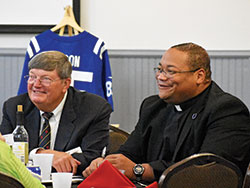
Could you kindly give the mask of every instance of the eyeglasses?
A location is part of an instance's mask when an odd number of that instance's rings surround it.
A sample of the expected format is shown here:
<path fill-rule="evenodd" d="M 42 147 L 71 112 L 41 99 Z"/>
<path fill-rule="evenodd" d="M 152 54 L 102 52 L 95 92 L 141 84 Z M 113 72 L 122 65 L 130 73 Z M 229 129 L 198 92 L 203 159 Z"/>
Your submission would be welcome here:
<path fill-rule="evenodd" d="M 25 76 L 24 77 L 24 78 L 28 84 L 34 84 L 38 79 L 40 83 L 40 84 L 44 86 L 50 86 L 52 82 L 54 82 L 58 80 L 61 80 L 61 78 L 56 79 L 52 80 L 51 78 L 45 76 L 43 77 L 38 78 L 37 76 L 31 75 L 27 75 Z"/>
<path fill-rule="evenodd" d="M 161 73 L 163 73 L 164 76 L 168 78 L 170 78 L 174 77 L 175 74 L 180 73 L 184 73 L 195 72 L 201 68 L 193 69 L 195 70 L 184 71 L 180 71 L 166 70 L 166 71 L 159 67 L 155 67 L 154 70 L 154 71 L 157 76 Z"/>

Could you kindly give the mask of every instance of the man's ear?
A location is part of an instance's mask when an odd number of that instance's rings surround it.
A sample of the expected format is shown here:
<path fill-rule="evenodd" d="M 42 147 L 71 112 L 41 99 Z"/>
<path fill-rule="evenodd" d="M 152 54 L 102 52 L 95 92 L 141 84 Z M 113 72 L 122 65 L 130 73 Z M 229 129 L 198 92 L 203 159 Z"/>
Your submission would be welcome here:
<path fill-rule="evenodd" d="M 63 80 L 64 87 L 65 93 L 67 90 L 70 86 L 71 82 L 71 78 L 67 78 Z"/>
<path fill-rule="evenodd" d="M 195 72 L 197 80 L 196 81 L 198 85 L 204 83 L 206 79 L 206 71 L 202 68 L 201 68 Z"/>

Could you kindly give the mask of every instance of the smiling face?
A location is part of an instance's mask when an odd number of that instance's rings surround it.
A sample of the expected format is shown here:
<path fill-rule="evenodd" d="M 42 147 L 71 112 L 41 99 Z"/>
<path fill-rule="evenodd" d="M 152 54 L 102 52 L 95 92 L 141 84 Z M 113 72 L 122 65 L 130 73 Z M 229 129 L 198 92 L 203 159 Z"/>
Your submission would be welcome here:
<path fill-rule="evenodd" d="M 169 103 L 178 104 L 192 98 L 202 92 L 206 88 L 202 84 L 205 78 L 205 73 L 204 69 L 200 69 L 196 71 L 192 72 L 178 73 L 178 71 L 190 71 L 191 69 L 188 64 L 188 54 L 173 48 L 168 49 L 163 56 L 159 65 L 159 68 L 163 69 L 166 72 L 172 71 L 177 73 L 167 78 L 163 73 L 156 74 L 156 78 L 158 86 L 159 92 L 159 97 Z"/>
<path fill-rule="evenodd" d="M 29 75 L 38 78 L 32 83 L 28 83 L 28 87 L 27 85 L 28 90 L 28 94 L 32 102 L 36 105 L 38 109 L 46 112 L 50 112 L 54 110 L 59 104 L 62 100 L 66 92 L 70 85 L 71 79 L 69 78 L 64 79 L 60 79 L 56 70 L 50 71 L 46 71 L 42 69 L 32 69 L 29 71 Z M 39 79 L 41 79 L 42 78 L 47 78 L 51 80 L 52 80 L 51 84 L 47 86 L 43 85 Z"/>

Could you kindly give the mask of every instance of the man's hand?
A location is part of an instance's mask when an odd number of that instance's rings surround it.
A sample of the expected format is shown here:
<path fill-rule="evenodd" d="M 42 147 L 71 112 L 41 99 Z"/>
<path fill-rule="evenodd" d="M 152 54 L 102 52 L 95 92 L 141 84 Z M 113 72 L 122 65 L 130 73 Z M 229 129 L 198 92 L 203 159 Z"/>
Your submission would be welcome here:
<path fill-rule="evenodd" d="M 128 159 L 128 158 L 121 154 L 111 154 L 113 155 L 109 155 L 104 159 L 100 157 L 92 161 L 90 165 L 82 172 L 82 174 L 84 177 L 88 177 L 92 172 L 98 168 L 101 163 L 105 160 L 107 160 L 115 167 L 120 170 L 124 170 L 125 171 L 125 175 L 129 178 L 132 178 L 134 175 L 132 170 L 135 163 Z"/>
<path fill-rule="evenodd" d="M 133 172 L 133 168 L 135 165 L 135 163 L 123 155 L 121 154 L 113 154 L 109 155 L 104 159 L 107 160 L 115 167 L 120 170 L 124 170 L 125 172 L 124 174 L 130 179 L 135 179 L 135 176 Z"/>
<path fill-rule="evenodd" d="M 101 157 L 94 160 L 91 163 L 82 173 L 82 174 L 84 177 L 88 177 L 92 172 L 98 168 L 101 163 L 105 160 L 107 160 L 115 167 L 120 170 L 124 170 L 125 171 L 124 174 L 126 176 L 130 179 L 136 179 L 136 177 L 133 172 L 133 168 L 135 165 L 135 163 L 123 155 L 121 154 L 110 154 L 112 155 L 108 155 L 105 159 L 101 158 Z M 152 181 L 155 179 L 152 167 L 147 163 L 144 163 L 142 164 L 145 170 L 143 174 L 143 179 L 147 181 Z"/>
<path fill-rule="evenodd" d="M 77 160 L 73 158 L 70 154 L 63 152 L 61 152 L 53 150 L 38 150 L 37 154 L 38 153 L 49 153 L 54 154 L 52 166 L 58 171 L 56 172 L 72 172 L 74 175 L 77 171 L 77 168 L 81 163 Z"/>
<path fill-rule="evenodd" d="M 125 176 L 126 176 L 130 179 L 136 179 L 136 177 L 133 171 L 133 167 L 135 166 L 135 163 L 128 158 L 121 154 L 111 154 L 113 155 L 109 155 L 104 159 L 107 160 L 115 167 L 120 170 L 125 170 Z M 145 169 L 143 174 L 142 176 L 143 180 L 149 181 L 149 182 L 154 180 L 155 179 L 153 170 L 151 166 L 147 163 L 143 163 L 142 165 L 144 168 Z"/>
<path fill-rule="evenodd" d="M 0 134 L 0 141 L 1 139 L 4 143 L 5 142 L 5 138 L 3 137 L 1 133 Z"/>
<path fill-rule="evenodd" d="M 97 158 L 91 162 L 91 163 L 82 173 L 82 174 L 85 178 L 89 176 L 92 172 L 98 168 L 99 166 L 104 160 L 104 159 L 100 157 L 98 158 Z"/>

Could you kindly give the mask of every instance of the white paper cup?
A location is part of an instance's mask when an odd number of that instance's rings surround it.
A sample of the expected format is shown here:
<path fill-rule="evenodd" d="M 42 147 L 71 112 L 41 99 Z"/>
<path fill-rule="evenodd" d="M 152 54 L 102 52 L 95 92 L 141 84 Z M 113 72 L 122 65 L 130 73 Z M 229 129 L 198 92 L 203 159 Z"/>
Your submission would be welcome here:
<path fill-rule="evenodd" d="M 70 173 L 58 172 L 60 173 L 52 173 L 52 180 L 53 188 L 70 188 L 72 183 L 72 175 L 74 174 Z"/>
<path fill-rule="evenodd" d="M 41 171 L 42 181 L 49 180 L 50 180 L 50 176 L 51 172 L 52 164 L 54 154 L 36 154 L 33 157 L 33 161 L 35 166 L 36 165 L 40 166 Z"/>

